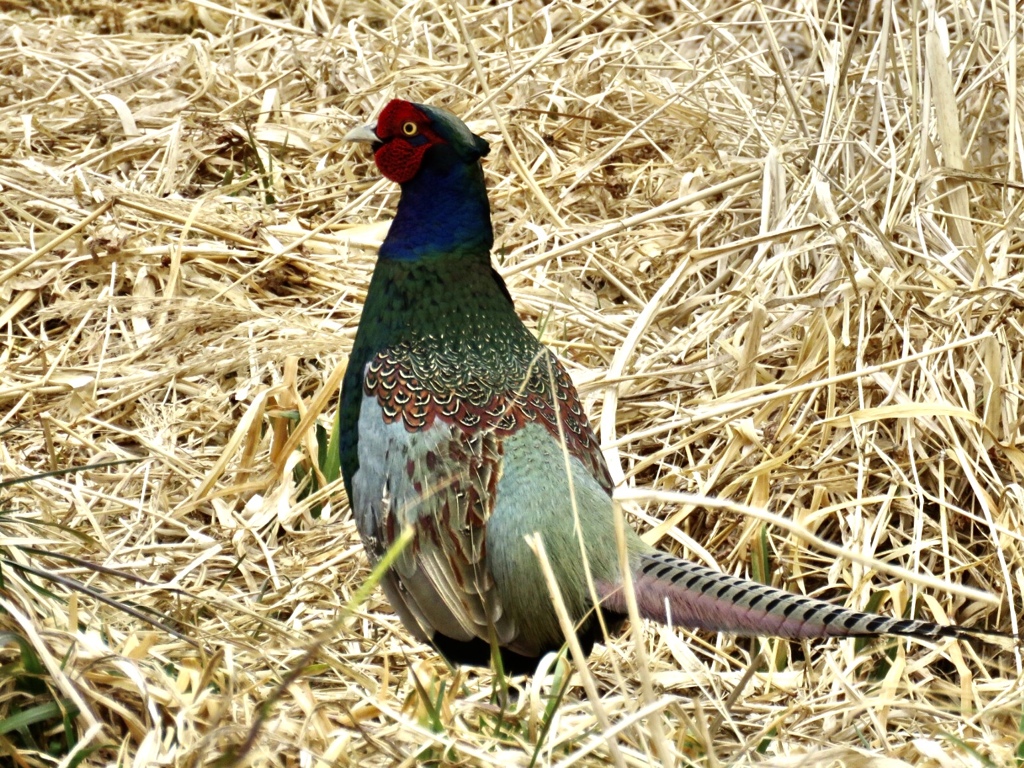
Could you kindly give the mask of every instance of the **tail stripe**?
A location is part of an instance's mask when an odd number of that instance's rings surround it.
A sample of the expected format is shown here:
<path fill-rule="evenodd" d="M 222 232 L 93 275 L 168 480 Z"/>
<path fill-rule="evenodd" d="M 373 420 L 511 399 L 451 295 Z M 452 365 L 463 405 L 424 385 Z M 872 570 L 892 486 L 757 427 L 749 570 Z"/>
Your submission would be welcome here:
<path fill-rule="evenodd" d="M 870 632 L 878 631 L 887 624 L 889 620 L 879 616 L 867 622 L 866 629 Z M 857 618 L 854 614 L 846 618 L 845 627 L 850 628 L 857 623 Z"/>

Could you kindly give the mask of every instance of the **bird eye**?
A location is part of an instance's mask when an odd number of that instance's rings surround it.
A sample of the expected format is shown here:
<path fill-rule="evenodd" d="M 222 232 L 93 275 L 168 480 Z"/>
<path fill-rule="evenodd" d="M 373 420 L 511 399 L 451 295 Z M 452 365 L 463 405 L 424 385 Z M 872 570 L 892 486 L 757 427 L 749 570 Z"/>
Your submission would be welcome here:
<path fill-rule="evenodd" d="M 415 136 L 418 132 L 418 126 L 415 122 L 409 121 L 402 124 L 402 130 L 403 134 L 409 137 Z"/>

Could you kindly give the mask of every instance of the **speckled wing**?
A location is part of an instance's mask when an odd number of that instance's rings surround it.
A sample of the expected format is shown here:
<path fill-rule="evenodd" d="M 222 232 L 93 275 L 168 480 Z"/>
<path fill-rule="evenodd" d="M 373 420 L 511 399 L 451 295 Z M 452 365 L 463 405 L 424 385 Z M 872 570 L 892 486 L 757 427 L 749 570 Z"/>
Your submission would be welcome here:
<path fill-rule="evenodd" d="M 612 481 L 598 443 L 568 373 L 554 355 L 521 328 L 521 338 L 490 339 L 476 348 L 449 347 L 435 339 L 403 343 L 379 353 L 367 365 L 364 377 L 364 395 L 375 397 L 388 423 L 402 422 L 410 432 L 425 429 L 437 421 L 457 427 L 467 434 L 490 432 L 501 440 L 531 422 L 541 423 L 558 443 L 564 442 L 568 452 L 582 462 L 590 474 L 611 494 Z"/>
<path fill-rule="evenodd" d="M 503 464 L 503 442 L 528 424 L 541 424 L 555 441 L 563 434 L 566 446 L 606 493 L 612 481 L 568 375 L 551 354 L 538 345 L 542 367 L 529 360 L 510 373 L 510 366 L 465 365 L 455 373 L 426 349 L 407 346 L 381 351 L 366 365 L 359 417 L 358 469 L 353 479 L 353 504 L 357 525 L 371 559 L 378 560 L 408 524 L 414 527 L 415 537 L 385 578 L 384 588 L 404 622 L 428 641 L 438 632 L 459 641 L 495 639 L 499 645 L 515 650 L 521 629 L 504 609 L 487 563 L 487 523 L 494 510 Z M 550 396 L 552 381 L 557 396 Z"/>
<path fill-rule="evenodd" d="M 457 429 L 438 421 L 411 431 L 402 421 L 388 421 L 376 397 L 365 396 L 360 411 L 359 468 L 353 482 L 353 507 L 358 528 L 372 560 L 379 560 L 406 526 L 413 526 L 416 536 L 385 577 L 385 588 L 393 604 L 411 628 L 420 627 L 422 639 L 431 639 L 435 630 L 443 626 L 445 634 L 461 641 L 487 636 L 489 626 L 495 626 L 500 637 L 514 631 L 504 626 L 492 600 L 493 584 L 485 566 L 485 523 L 490 514 L 493 496 L 488 494 L 500 470 L 500 444 L 489 434 L 469 440 Z"/>

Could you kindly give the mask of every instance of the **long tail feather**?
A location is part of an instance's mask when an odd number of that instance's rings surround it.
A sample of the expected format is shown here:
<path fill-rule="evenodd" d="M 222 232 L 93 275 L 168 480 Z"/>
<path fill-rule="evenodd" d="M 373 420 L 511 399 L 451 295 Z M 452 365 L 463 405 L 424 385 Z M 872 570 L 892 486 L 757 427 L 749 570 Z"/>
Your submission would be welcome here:
<path fill-rule="evenodd" d="M 776 636 L 794 639 L 846 636 L 902 635 L 928 639 L 949 637 L 970 638 L 985 636 L 1012 638 L 1008 633 L 950 625 L 945 626 L 923 621 L 896 619 L 845 609 L 820 600 L 798 595 L 729 575 L 663 553 L 651 552 L 642 555 L 633 581 L 640 615 L 666 624 L 746 635 Z M 603 608 L 625 614 L 627 604 L 620 588 L 599 584 Z"/>

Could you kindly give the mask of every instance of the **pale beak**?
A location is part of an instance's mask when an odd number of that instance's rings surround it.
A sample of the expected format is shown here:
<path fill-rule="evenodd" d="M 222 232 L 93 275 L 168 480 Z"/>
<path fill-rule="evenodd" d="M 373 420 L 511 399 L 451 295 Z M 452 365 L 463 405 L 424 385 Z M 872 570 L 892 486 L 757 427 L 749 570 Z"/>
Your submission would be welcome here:
<path fill-rule="evenodd" d="M 375 132 L 376 126 L 376 122 L 370 124 L 358 127 L 348 132 L 344 137 L 344 141 L 366 142 L 373 143 L 381 141 Z"/>

